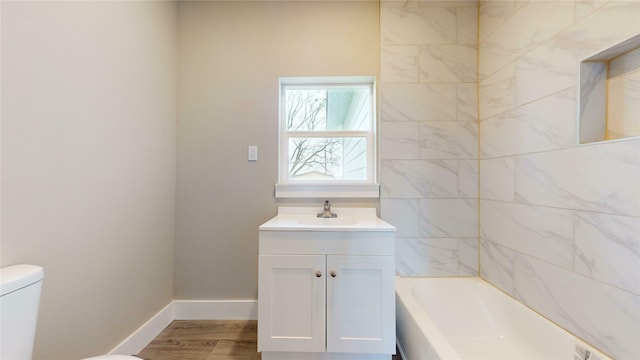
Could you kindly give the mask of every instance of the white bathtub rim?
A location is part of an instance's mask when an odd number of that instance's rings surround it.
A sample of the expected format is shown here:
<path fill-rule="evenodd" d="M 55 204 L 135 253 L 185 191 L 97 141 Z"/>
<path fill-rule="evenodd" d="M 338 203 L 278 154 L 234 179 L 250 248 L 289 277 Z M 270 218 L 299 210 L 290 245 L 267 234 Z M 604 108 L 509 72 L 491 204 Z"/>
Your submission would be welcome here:
<path fill-rule="evenodd" d="M 430 342 L 438 344 L 437 348 L 431 347 L 440 359 L 462 359 L 459 354 L 441 332 L 439 329 L 428 316 L 425 315 L 416 320 L 414 317 L 415 325 L 420 329 L 422 338 L 426 339 L 428 333 L 429 335 Z M 411 287 L 416 278 L 406 277 L 396 277 L 396 289 L 400 289 L 402 294 L 411 294 L 412 292 Z M 411 309 L 418 309 L 422 307 L 413 296 L 400 296 L 399 299 L 400 306 Z M 420 360 L 407 357 L 403 353 L 403 359 L 408 360 Z M 402 342 L 398 340 L 399 347 L 403 347 L 406 345 Z M 403 348 L 403 351 L 408 350 Z"/>
<path fill-rule="evenodd" d="M 593 345 L 588 343 L 581 338 L 566 329 L 534 309 L 523 303 L 501 289 L 495 286 L 491 283 L 479 277 L 424 277 L 396 276 L 396 290 L 400 289 L 405 294 L 412 294 L 412 283 L 418 280 L 446 279 L 451 280 L 468 281 L 482 284 L 496 290 L 520 306 L 533 313 L 552 324 L 567 336 L 573 339 L 576 345 L 583 347 L 591 352 L 593 359 L 604 360 L 613 360 L 613 358 Z M 451 344 L 446 337 L 427 315 L 422 315 L 426 320 L 417 324 L 425 338 L 428 330 L 432 334 L 430 338 L 442 344 L 442 349 L 434 350 L 441 359 L 463 359 Z M 399 303 L 404 301 L 407 306 L 415 309 L 421 307 L 413 296 L 399 296 Z M 400 350 L 403 351 L 401 339 L 398 339 L 397 343 Z M 403 359 L 410 360 L 417 360 L 410 357 L 405 358 L 403 353 Z"/>

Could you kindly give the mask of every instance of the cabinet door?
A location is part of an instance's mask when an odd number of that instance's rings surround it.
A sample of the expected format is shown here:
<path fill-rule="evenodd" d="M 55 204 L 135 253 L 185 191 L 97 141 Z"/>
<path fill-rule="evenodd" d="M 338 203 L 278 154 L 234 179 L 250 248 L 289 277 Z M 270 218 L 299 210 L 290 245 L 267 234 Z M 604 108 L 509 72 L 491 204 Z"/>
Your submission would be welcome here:
<path fill-rule="evenodd" d="M 324 352 L 325 348 L 326 276 L 325 272 L 326 260 L 325 255 L 259 255 L 259 282 L 258 347 L 259 351 L 281 351 Z"/>
<path fill-rule="evenodd" d="M 333 255 L 327 257 L 327 351 L 331 352 L 354 353 L 383 353 L 390 354 L 395 353 L 395 299 L 394 256 L 343 256 Z"/>

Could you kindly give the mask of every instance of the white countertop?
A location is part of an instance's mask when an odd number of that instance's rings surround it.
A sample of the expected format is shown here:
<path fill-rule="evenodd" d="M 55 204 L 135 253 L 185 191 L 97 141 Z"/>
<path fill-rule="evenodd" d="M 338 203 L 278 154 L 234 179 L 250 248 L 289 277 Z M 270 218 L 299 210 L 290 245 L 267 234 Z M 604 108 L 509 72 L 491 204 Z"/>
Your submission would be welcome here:
<path fill-rule="evenodd" d="M 279 207 L 277 216 L 258 227 L 260 231 L 388 231 L 396 231 L 394 227 L 376 216 L 376 208 L 332 208 L 332 212 L 338 215 L 337 218 L 322 219 L 316 216 L 323 211 L 322 207 Z"/>

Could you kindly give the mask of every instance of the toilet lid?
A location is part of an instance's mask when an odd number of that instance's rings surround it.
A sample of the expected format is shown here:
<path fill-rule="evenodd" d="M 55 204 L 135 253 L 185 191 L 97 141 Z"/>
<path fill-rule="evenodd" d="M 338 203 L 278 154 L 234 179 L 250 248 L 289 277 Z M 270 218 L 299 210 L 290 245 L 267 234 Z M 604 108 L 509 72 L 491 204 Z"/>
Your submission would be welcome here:
<path fill-rule="evenodd" d="M 134 356 L 120 355 L 102 355 L 104 356 L 100 356 L 83 359 L 81 360 L 140 360 L 140 358 Z"/>

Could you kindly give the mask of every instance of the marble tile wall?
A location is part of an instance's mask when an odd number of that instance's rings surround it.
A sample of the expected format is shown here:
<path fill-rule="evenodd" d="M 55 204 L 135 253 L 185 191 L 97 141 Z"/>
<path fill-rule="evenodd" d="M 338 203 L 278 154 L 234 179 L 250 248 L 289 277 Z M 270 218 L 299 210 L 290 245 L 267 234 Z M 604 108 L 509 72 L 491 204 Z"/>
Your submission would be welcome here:
<path fill-rule="evenodd" d="M 579 61 L 640 32 L 640 2 L 616 0 L 612 1 L 582 0 L 550 1 L 479 1 L 479 149 L 480 276 L 611 356 L 620 359 L 640 359 L 640 138 L 577 145 L 577 89 Z M 423 232 L 425 225 L 420 223 L 414 228 Z M 422 204 L 415 204 L 415 209 L 422 209 Z"/>
<path fill-rule="evenodd" d="M 478 1 L 383 1 L 381 3 L 380 153 L 381 203 L 381 217 L 397 227 L 397 274 L 407 276 L 474 276 L 478 274 L 478 164 L 477 43 Z"/>

